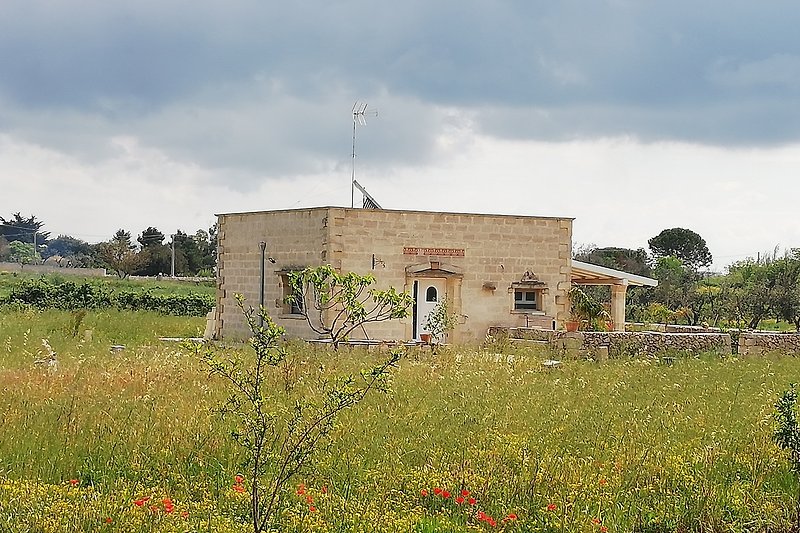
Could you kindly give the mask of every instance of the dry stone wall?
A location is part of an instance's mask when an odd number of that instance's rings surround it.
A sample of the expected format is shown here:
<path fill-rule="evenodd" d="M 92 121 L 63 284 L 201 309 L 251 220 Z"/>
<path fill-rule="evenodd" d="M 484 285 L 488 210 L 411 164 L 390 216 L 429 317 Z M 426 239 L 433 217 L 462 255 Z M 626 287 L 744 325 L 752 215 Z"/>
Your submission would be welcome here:
<path fill-rule="evenodd" d="M 573 332 L 540 330 L 531 328 L 490 328 L 489 335 L 495 338 L 508 338 L 545 343 L 555 350 L 576 354 L 585 353 L 594 355 L 603 354 L 612 357 L 658 357 L 675 353 L 717 353 L 721 355 L 731 355 L 731 336 L 724 333 L 685 333 L 637 332 Z"/>
<path fill-rule="evenodd" d="M 0 272 L 8 272 L 12 273 L 16 272 L 44 274 L 56 273 L 66 275 L 93 277 L 102 277 L 106 275 L 106 270 L 101 268 L 60 267 L 55 265 L 33 264 L 29 264 L 23 265 L 19 263 L 0 262 Z"/>
<path fill-rule="evenodd" d="M 796 355 L 800 354 L 800 334 L 794 333 L 789 333 L 743 332 L 739 335 L 738 352 L 740 356 L 764 355 L 770 353 L 776 353 Z"/>

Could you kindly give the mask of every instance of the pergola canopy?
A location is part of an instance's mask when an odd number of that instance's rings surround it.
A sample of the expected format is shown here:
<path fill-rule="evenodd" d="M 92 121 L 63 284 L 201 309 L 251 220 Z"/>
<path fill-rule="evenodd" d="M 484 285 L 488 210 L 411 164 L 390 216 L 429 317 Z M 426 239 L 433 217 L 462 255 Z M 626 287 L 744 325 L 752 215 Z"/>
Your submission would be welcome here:
<path fill-rule="evenodd" d="M 574 260 L 572 260 L 571 277 L 571 283 L 581 285 L 616 285 L 639 286 L 649 286 L 654 287 L 658 285 L 658 281 L 654 279 L 629 273 L 622 271 L 610 268 Z"/>
<path fill-rule="evenodd" d="M 627 286 L 647 286 L 654 287 L 658 285 L 658 280 L 588 263 L 572 260 L 571 273 L 571 283 L 578 285 L 611 285 L 611 315 L 615 331 L 625 331 L 625 316 L 626 294 Z"/>

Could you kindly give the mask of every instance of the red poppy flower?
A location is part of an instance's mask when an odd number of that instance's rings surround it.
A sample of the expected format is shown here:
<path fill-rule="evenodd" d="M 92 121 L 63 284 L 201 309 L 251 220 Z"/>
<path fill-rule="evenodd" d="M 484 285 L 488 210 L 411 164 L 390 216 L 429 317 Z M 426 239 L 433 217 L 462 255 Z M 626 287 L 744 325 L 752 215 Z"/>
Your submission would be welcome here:
<path fill-rule="evenodd" d="M 245 478 L 241 475 L 238 475 L 238 473 L 235 477 L 235 481 L 238 485 L 239 484 L 243 483 L 244 479 Z"/>
<path fill-rule="evenodd" d="M 426 497 L 430 494 L 429 493 L 427 489 L 422 489 L 420 492 L 421 496 Z"/>
<path fill-rule="evenodd" d="M 592 520 L 592 524 L 597 525 L 599 525 L 603 522 L 598 518 L 593 518 Z"/>
<path fill-rule="evenodd" d="M 113 521 L 111 517 L 107 517 L 105 520 L 106 525 L 107 524 L 111 524 Z"/>
<path fill-rule="evenodd" d="M 311 504 L 312 502 L 313 504 L 313 497 L 311 495 L 307 495 L 306 498 L 307 503 Z"/>
<path fill-rule="evenodd" d="M 141 507 L 144 505 L 145 501 L 142 499 L 138 499 L 133 502 L 137 507 Z"/>
<path fill-rule="evenodd" d="M 321 488 L 321 493 L 323 494 L 327 494 L 328 490 L 327 486 L 325 485 L 324 484 Z"/>
<path fill-rule="evenodd" d="M 600 485 L 603 486 L 607 485 L 607 480 L 605 478 L 601 478 L 599 482 Z"/>
<path fill-rule="evenodd" d="M 463 496 L 457 496 L 459 497 L 455 498 L 456 503 L 460 505 L 464 503 L 465 499 Z"/>
<path fill-rule="evenodd" d="M 181 513 L 181 517 L 185 519 L 186 517 L 187 519 L 189 515 L 188 511 L 184 511 Z"/>
<path fill-rule="evenodd" d="M 514 513 L 510 513 L 504 518 L 503 522 L 512 521 L 516 520 L 518 518 L 516 514 Z"/>
<path fill-rule="evenodd" d="M 470 495 L 470 491 L 466 489 L 464 489 L 461 491 L 461 495 L 465 497 L 468 497 Z"/>
<path fill-rule="evenodd" d="M 601 526 L 600 528 L 600 532 L 603 533 L 607 533 L 608 529 L 606 526 Z"/>
<path fill-rule="evenodd" d="M 437 487 L 435 488 L 434 489 L 434 494 L 439 495 L 443 492 L 441 488 Z"/>
<path fill-rule="evenodd" d="M 557 505 L 553 503 L 551 503 L 547 505 L 546 509 L 551 512 L 556 510 L 557 509 Z"/>
<path fill-rule="evenodd" d="M 77 479 L 71 479 L 69 482 L 71 486 L 75 487 L 79 484 L 79 480 Z"/>
<path fill-rule="evenodd" d="M 310 507 L 309 505 L 309 511 L 312 512 L 316 512 L 316 510 L 315 506 L 311 505 Z"/>
<path fill-rule="evenodd" d="M 470 497 L 468 501 L 469 505 L 473 506 L 476 505 L 477 502 L 475 498 L 474 497 Z"/>
<path fill-rule="evenodd" d="M 301 495 L 305 494 L 306 491 L 305 486 L 302 482 L 300 485 L 299 483 L 296 493 L 299 495 Z"/>
<path fill-rule="evenodd" d="M 441 494 L 443 498 L 447 499 L 448 498 L 449 498 L 451 494 L 447 490 L 443 490 Z"/>
<path fill-rule="evenodd" d="M 243 485 L 236 484 L 232 486 L 233 490 L 234 490 L 239 493 L 244 493 L 246 490 Z"/>

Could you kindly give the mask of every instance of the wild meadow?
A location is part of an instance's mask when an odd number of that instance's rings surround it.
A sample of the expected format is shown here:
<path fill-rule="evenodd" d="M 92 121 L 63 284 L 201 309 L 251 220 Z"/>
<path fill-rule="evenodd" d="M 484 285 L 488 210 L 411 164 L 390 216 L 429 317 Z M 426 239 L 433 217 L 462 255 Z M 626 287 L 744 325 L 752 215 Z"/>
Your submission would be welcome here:
<path fill-rule="evenodd" d="M 684 357 L 667 366 L 656 360 L 616 359 L 601 364 L 586 360 L 566 360 L 556 369 L 541 364 L 552 355 L 542 348 L 490 345 L 407 351 L 393 375 L 390 392 L 372 392 L 364 402 L 343 414 L 331 441 L 317 452 L 312 467 L 293 480 L 282 515 L 285 532 L 365 532 L 551 531 L 555 532 L 790 531 L 798 485 L 781 450 L 772 442 L 774 403 L 782 391 L 800 378 L 799 361 L 783 356 L 755 359 Z M 0 532 L 124 531 L 129 532 L 248 532 L 248 488 L 242 464 L 244 453 L 230 438 L 236 422 L 219 411 L 227 396 L 226 384 L 180 343 L 158 341 L 159 337 L 195 337 L 203 331 L 204 319 L 115 310 L 72 312 L 10 306 L 0 311 Z M 357 371 L 380 358 L 380 352 L 361 349 L 332 351 L 291 343 L 290 359 L 271 385 L 313 388 L 329 377 Z M 248 345 L 218 346 L 222 356 L 248 357 Z"/>

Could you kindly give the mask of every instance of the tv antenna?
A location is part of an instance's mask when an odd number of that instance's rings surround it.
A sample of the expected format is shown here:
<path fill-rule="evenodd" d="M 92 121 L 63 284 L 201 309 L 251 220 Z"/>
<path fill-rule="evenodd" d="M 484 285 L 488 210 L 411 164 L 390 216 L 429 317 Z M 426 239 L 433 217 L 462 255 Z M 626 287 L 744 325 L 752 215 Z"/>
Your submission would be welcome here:
<path fill-rule="evenodd" d="M 366 126 L 366 116 L 377 117 L 378 115 L 377 110 L 368 110 L 368 104 L 356 101 L 352 109 L 353 125 L 352 150 L 351 192 L 351 208 L 354 208 L 355 182 L 356 141 L 357 126 Z"/>

